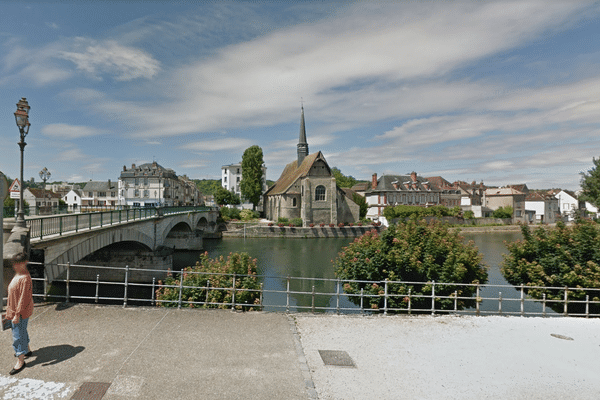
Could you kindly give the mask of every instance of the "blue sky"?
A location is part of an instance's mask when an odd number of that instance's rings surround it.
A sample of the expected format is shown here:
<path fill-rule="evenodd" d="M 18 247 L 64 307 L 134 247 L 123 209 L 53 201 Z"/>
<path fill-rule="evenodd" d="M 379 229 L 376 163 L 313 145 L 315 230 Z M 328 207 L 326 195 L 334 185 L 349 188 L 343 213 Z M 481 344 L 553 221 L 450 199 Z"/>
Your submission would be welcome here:
<path fill-rule="evenodd" d="M 77 181 L 117 179 L 123 166 L 154 161 L 195 179 L 219 179 L 222 165 L 239 162 L 246 147 L 257 144 L 263 149 L 268 179 L 277 180 L 284 166 L 295 158 L 302 98 L 310 153 L 321 150 L 330 164 L 359 179 L 370 179 L 372 174 L 404 174 L 414 171 L 423 176 L 442 176 L 448 180 L 482 181 L 487 185 L 526 184 L 531 188 L 579 189 L 580 173 L 592 168 L 592 157 L 600 157 L 600 4 L 582 1 L 398 2 L 283 2 L 91 1 L 0 3 L 0 171 L 13 178 L 19 176 L 19 137 L 13 114 L 21 96 L 29 100 L 31 127 L 25 150 L 25 178 L 36 177 L 44 166 L 52 172 L 52 180 Z"/>

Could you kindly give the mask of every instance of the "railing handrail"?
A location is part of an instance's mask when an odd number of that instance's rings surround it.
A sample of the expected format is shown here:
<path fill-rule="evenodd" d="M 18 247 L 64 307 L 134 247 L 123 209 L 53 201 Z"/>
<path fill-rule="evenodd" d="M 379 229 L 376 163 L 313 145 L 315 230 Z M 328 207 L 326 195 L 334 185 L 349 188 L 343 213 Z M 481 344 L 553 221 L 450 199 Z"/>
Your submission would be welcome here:
<path fill-rule="evenodd" d="M 436 286 L 449 285 L 460 287 L 474 286 L 472 284 L 450 283 L 393 281 L 360 281 L 324 278 L 288 277 L 261 275 L 252 275 L 206 272 L 183 270 L 175 272 L 156 269 L 82 265 L 81 264 L 52 264 L 66 269 L 66 279 L 55 281 L 66 283 L 66 295 L 49 295 L 47 278 L 32 278 L 37 281 L 44 280 L 44 292 L 33 294 L 38 297 L 57 297 L 67 299 L 86 299 L 122 301 L 125 307 L 129 301 L 159 303 L 176 303 L 179 308 L 189 304 L 209 306 L 217 303 L 182 300 L 181 295 L 184 289 L 194 288 L 226 291 L 234 294 L 231 302 L 217 304 L 233 307 L 255 307 L 257 306 L 235 302 L 236 293 L 249 292 L 259 292 L 261 309 L 284 310 L 288 312 L 292 310 L 300 310 L 340 312 L 373 312 L 386 314 L 390 312 L 445 314 L 451 314 L 545 316 L 573 316 L 600 317 L 600 313 L 590 313 L 590 305 L 600 305 L 600 301 L 591 300 L 588 294 L 585 300 L 569 298 L 569 293 L 585 291 L 600 292 L 599 288 L 524 286 L 516 286 L 497 284 L 477 284 L 476 296 L 458 296 L 457 291 L 449 295 L 444 295 L 435 292 Z M 75 268 L 102 270 L 119 270 L 125 273 L 125 281 L 100 281 L 100 274 L 96 275 L 96 280 L 84 279 L 72 279 L 71 271 Z M 183 274 L 205 275 L 209 283 L 214 276 L 225 276 L 233 284 L 229 287 L 220 287 L 208 286 L 200 287 L 183 285 Z M 286 284 L 284 289 L 265 289 L 262 282 L 259 289 L 235 288 L 236 279 L 253 277 L 258 280 L 275 279 L 284 280 Z M 383 294 L 370 294 L 362 292 L 351 294 L 343 293 L 341 289 L 345 283 L 359 283 L 382 284 L 385 289 Z M 362 307 L 347 307 L 340 305 L 341 298 L 360 298 L 360 303 L 369 298 L 379 298 L 384 300 L 384 307 L 374 310 L 367 310 Z M 554 290 L 562 290 L 565 298 L 559 300 L 553 299 L 534 299 L 526 296 L 525 290 L 532 288 Z M 420 285 L 431 285 L 432 289 L 430 294 L 414 294 L 409 288 L 407 293 L 388 293 L 389 284 Z M 308 281 L 335 284 L 335 291 L 316 291 L 314 284 L 311 291 L 292 289 L 290 283 L 294 281 Z M 96 284 L 96 296 L 74 296 L 70 294 L 70 285 L 79 283 Z M 124 286 L 125 292 L 123 297 L 99 297 L 98 288 L 100 284 Z M 503 297 L 500 291 L 497 297 L 482 296 L 480 291 L 485 288 L 509 288 L 517 290 L 518 297 Z M 152 299 L 128 297 L 127 286 L 152 287 Z M 158 288 L 170 288 L 178 290 L 179 300 L 156 300 L 154 296 Z M 132 271 L 151 273 L 156 273 L 151 283 L 138 283 L 129 281 Z M 292 305 L 292 295 L 311 296 L 311 306 Z M 401 297 L 408 298 L 408 306 L 401 308 L 388 307 L 388 300 Z M 285 303 L 272 304 L 264 303 L 265 295 L 285 295 Z M 168 274 L 179 277 L 178 284 L 157 283 L 156 275 L 166 278 Z M 476 301 L 475 309 L 471 308 L 463 310 L 457 308 L 457 300 L 467 300 Z M 335 300 L 335 305 L 325 306 L 315 306 L 315 300 L 317 296 L 329 297 L 329 303 Z M 454 309 L 438 308 L 435 303 L 443 299 L 454 301 Z M 413 299 L 426 299 L 432 305 L 425 308 L 415 308 L 412 304 Z M 482 310 L 479 304 L 484 301 L 497 302 L 498 310 Z M 568 304 L 585 304 L 585 312 L 569 313 Z M 503 310 L 502 304 L 516 302 L 521 305 L 518 311 Z M 546 309 L 547 305 L 559 305 L 563 303 L 563 312 L 554 314 Z M 541 311 L 527 311 L 524 306 L 531 303 L 539 303 L 542 307 Z"/>
<path fill-rule="evenodd" d="M 31 239 L 43 239 L 44 236 L 57 235 L 61 236 L 65 233 L 76 232 L 111 225 L 117 225 L 150 218 L 194 212 L 199 212 L 214 211 L 214 207 L 202 206 L 175 206 L 173 207 L 150 207 L 126 208 L 115 210 L 84 213 L 65 214 L 26 219 L 26 223 L 30 230 L 30 235 Z"/>

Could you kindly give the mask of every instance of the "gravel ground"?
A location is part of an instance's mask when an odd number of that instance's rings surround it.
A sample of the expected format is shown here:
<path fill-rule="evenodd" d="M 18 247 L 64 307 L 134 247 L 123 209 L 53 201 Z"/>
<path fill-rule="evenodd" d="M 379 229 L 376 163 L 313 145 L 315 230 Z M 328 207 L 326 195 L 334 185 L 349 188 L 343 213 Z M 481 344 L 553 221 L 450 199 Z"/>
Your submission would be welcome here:
<path fill-rule="evenodd" d="M 569 318 L 465 317 L 444 316 L 410 317 L 405 316 L 369 317 L 327 315 L 319 316 L 295 315 L 298 331 L 314 384 L 320 399 L 565 399 L 600 399 L 600 320 L 592 320 Z M 345 350 L 355 363 L 356 367 L 325 366 L 318 350 Z"/>

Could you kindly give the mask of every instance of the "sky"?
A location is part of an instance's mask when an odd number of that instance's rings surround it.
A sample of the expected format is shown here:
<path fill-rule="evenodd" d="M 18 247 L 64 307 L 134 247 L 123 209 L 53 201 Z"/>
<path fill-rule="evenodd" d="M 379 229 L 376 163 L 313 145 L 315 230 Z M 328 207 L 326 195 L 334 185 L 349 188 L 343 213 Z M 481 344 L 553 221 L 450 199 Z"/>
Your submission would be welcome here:
<path fill-rule="evenodd" d="M 504 1 L 308 2 L 248 1 L 230 2 L 73 0 L 69 1 L 7 1 L 0 4 L 0 171 L 14 179 L 20 174 L 19 132 L 13 114 L 22 96 L 29 102 L 31 128 L 26 138 L 24 178 L 40 181 L 39 172 L 45 166 L 52 174 L 51 181 L 117 180 L 123 167 L 155 161 L 193 179 L 220 179 L 222 166 L 240 162 L 245 149 L 256 144 L 263 149 L 268 179 L 276 181 L 286 164 L 296 159 L 301 110 L 304 106 L 309 153 L 322 151 L 329 165 L 358 179 L 370 180 L 372 175 L 417 173 L 422 177 L 441 176 L 451 182 L 458 180 L 483 182 L 487 185 L 527 184 L 530 189 L 557 188 L 578 190 L 582 173 L 590 170 L 600 154 L 600 3 L 580 1 Z"/>

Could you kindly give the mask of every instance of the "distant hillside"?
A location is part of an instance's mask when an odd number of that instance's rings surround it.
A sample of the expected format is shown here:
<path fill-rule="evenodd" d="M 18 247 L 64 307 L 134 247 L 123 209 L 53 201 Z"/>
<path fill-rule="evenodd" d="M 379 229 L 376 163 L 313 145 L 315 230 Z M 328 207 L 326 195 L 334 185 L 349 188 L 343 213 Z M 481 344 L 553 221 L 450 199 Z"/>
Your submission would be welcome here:
<path fill-rule="evenodd" d="M 199 191 L 204 195 L 214 195 L 214 194 L 219 187 L 221 187 L 221 181 L 219 180 L 214 180 L 204 179 L 200 180 L 196 179 L 193 179 Z"/>

